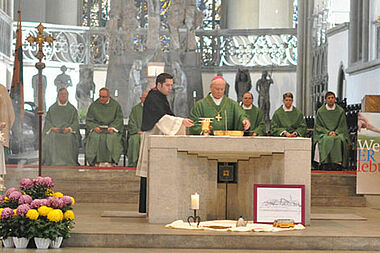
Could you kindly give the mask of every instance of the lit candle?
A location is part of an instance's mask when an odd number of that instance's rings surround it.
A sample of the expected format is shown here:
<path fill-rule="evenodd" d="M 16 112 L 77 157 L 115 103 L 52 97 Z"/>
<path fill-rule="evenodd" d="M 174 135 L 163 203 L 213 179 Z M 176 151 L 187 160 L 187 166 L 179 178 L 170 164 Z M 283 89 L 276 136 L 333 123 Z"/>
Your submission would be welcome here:
<path fill-rule="evenodd" d="M 191 209 L 198 210 L 199 208 L 199 195 L 197 192 L 191 195 Z"/>
<path fill-rule="evenodd" d="M 118 97 L 118 90 L 116 88 L 115 93 L 115 97 Z"/>
<path fill-rule="evenodd" d="M 195 89 L 193 92 L 193 98 L 196 98 L 197 97 L 197 93 Z"/>

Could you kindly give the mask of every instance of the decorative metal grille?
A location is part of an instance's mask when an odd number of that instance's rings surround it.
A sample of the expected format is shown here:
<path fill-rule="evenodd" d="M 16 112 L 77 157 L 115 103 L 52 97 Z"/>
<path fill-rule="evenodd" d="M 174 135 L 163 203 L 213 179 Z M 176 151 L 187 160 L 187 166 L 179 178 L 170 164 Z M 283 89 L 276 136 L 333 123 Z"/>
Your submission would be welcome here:
<path fill-rule="evenodd" d="M 206 31 L 198 31 L 196 34 L 198 38 L 201 57 L 202 65 L 207 67 L 240 66 L 248 67 L 261 66 L 295 66 L 297 63 L 297 38 L 295 29 L 255 29 L 251 30 L 228 30 Z"/>
<path fill-rule="evenodd" d="M 84 26 L 95 27 L 105 27 L 106 24 L 109 19 L 110 7 L 110 0 L 83 0 L 82 17 L 82 25 Z"/>
<path fill-rule="evenodd" d="M 108 63 L 108 44 L 107 34 L 104 28 L 93 28 L 83 27 L 67 26 L 53 25 L 45 24 L 46 28 L 44 32 L 51 34 L 56 40 L 53 44 L 53 46 L 48 45 L 43 48 L 46 57 L 45 61 L 64 63 L 97 64 L 103 65 Z M 24 38 L 30 34 L 36 37 L 36 31 L 35 27 L 39 24 L 32 22 L 23 22 L 22 31 L 23 37 L 23 44 L 24 62 L 35 62 L 35 55 L 37 51 L 37 47 L 34 45 L 30 45 Z M 13 30 L 13 47 L 12 54 L 14 54 L 16 23 L 14 23 Z"/>
<path fill-rule="evenodd" d="M 242 66 L 246 67 L 265 66 L 294 67 L 297 63 L 297 41 L 295 29 L 261 29 L 259 30 L 231 30 L 197 31 L 196 33 L 198 40 L 198 50 L 201 54 L 201 63 L 203 67 L 231 67 Z M 112 34 L 113 38 L 118 37 L 110 43 L 109 36 L 105 28 L 97 28 L 51 25 L 46 24 L 46 32 L 51 34 L 57 39 L 52 47 L 48 46 L 44 47 L 44 52 L 46 56 L 46 61 L 61 63 L 77 63 L 84 64 L 107 65 L 110 51 L 116 53 L 123 50 L 114 50 L 125 48 L 124 33 L 120 32 L 116 34 Z M 146 29 L 137 29 L 135 33 L 135 42 L 134 47 L 136 51 L 144 52 L 146 47 Z M 24 59 L 25 62 L 34 62 L 37 48 L 23 41 Z M 23 22 L 23 35 L 26 36 L 30 34 L 35 35 L 35 27 L 39 24 L 30 22 Z M 161 42 L 161 47 L 164 51 L 168 50 L 169 38 L 167 31 L 162 31 L 160 36 Z M 13 46 L 15 42 L 15 35 L 14 33 Z M 15 25 L 13 28 L 15 33 Z"/>

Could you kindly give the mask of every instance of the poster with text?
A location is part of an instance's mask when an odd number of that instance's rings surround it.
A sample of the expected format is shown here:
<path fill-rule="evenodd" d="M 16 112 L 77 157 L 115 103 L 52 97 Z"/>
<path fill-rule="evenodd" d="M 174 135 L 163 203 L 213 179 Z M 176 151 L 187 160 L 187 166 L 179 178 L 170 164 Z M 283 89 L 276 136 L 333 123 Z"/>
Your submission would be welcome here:
<path fill-rule="evenodd" d="M 357 194 L 380 194 L 380 113 L 359 113 L 358 118 L 358 129 L 357 152 Z"/>

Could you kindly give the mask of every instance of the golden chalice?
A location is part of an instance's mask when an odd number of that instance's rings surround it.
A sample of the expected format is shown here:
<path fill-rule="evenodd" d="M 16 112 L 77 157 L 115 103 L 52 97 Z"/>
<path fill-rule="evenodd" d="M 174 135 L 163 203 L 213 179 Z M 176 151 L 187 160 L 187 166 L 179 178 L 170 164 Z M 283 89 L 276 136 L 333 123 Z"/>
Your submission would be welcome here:
<path fill-rule="evenodd" d="M 213 118 L 200 118 L 201 128 L 202 132 L 201 130 L 201 135 L 205 135 L 205 136 L 209 135 L 210 131 L 211 121 L 212 123 Z"/>

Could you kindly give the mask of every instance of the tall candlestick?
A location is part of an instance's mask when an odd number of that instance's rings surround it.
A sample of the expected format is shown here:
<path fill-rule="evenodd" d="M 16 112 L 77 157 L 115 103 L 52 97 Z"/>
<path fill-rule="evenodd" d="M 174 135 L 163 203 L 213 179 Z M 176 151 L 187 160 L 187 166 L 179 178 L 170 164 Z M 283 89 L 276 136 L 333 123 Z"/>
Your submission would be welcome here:
<path fill-rule="evenodd" d="M 197 192 L 191 195 L 191 209 L 196 210 L 200 209 L 199 208 L 199 195 Z"/>

